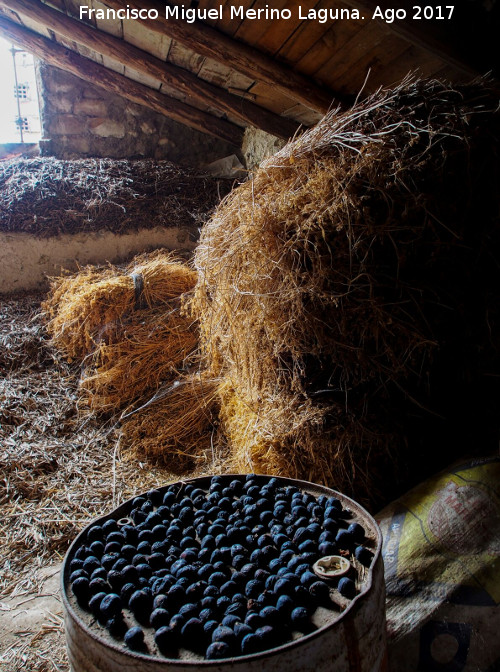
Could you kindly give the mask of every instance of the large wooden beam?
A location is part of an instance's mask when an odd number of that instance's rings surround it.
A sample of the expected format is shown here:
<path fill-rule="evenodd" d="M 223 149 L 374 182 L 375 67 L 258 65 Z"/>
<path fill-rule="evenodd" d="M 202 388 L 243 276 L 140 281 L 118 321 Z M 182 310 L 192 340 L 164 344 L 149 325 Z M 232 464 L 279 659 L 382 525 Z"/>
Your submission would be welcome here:
<path fill-rule="evenodd" d="M 171 118 L 203 133 L 209 134 L 239 147 L 242 141 L 243 133 L 239 127 L 161 93 L 110 70 L 105 67 L 79 55 L 28 29 L 4 18 L 0 18 L 0 34 L 8 40 L 50 64 L 63 69 L 90 83 L 122 96 L 133 102 Z"/>
<path fill-rule="evenodd" d="M 331 106 L 334 94 L 315 84 L 312 79 L 306 77 L 250 46 L 238 41 L 211 27 L 200 22 L 188 23 L 183 19 L 170 16 L 165 19 L 165 3 L 154 2 L 153 0 L 134 0 L 133 7 L 139 9 L 151 9 L 160 11 L 157 19 L 138 19 L 151 30 L 167 35 L 193 51 L 232 68 L 260 82 L 264 82 L 293 100 L 324 114 Z M 124 5 L 122 0 L 104 0 L 105 4 L 114 10 L 123 9 Z"/>
<path fill-rule="evenodd" d="M 123 40 L 90 27 L 82 21 L 74 19 L 35 0 L 0 0 L 0 7 L 4 7 L 40 24 L 58 34 L 100 54 L 111 58 L 143 74 L 148 75 L 190 97 L 195 104 L 209 105 L 223 114 L 227 114 L 247 125 L 251 125 L 279 137 L 287 139 L 294 135 L 299 127 L 298 123 L 275 114 L 253 103 L 228 93 L 225 89 L 206 82 L 184 69 L 165 62 Z"/>

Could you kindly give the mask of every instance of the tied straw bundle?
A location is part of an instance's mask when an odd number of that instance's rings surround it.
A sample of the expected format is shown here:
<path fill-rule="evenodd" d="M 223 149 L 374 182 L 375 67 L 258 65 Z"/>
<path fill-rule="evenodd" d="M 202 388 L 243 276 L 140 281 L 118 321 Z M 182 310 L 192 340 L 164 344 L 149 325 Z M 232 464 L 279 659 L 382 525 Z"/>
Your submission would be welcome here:
<path fill-rule="evenodd" d="M 112 266 L 106 268 L 89 266 L 74 274 L 52 279 L 50 292 L 42 307 L 47 320 L 47 329 L 53 345 L 64 353 L 68 359 L 81 360 L 103 342 L 110 345 L 121 338 L 120 321 L 133 313 L 138 306 L 167 310 L 169 302 L 178 300 L 181 295 L 192 290 L 196 281 L 196 273 L 171 253 L 162 251 L 138 256 L 122 270 Z"/>
<path fill-rule="evenodd" d="M 49 318 L 47 328 L 54 345 L 63 351 L 68 359 L 76 359 L 82 363 L 82 372 L 79 385 L 80 407 L 91 413 L 115 416 L 122 408 L 121 444 L 131 449 L 130 454 L 160 458 L 176 471 L 189 468 L 193 455 L 199 455 L 210 445 L 212 424 L 214 420 L 215 381 L 190 373 L 197 365 L 196 354 L 198 342 L 197 324 L 182 309 L 183 298 L 193 290 L 197 273 L 170 253 L 159 251 L 138 256 L 123 269 L 112 266 L 106 268 L 88 267 L 73 275 L 53 280 L 51 292 L 44 304 L 45 315 Z"/>

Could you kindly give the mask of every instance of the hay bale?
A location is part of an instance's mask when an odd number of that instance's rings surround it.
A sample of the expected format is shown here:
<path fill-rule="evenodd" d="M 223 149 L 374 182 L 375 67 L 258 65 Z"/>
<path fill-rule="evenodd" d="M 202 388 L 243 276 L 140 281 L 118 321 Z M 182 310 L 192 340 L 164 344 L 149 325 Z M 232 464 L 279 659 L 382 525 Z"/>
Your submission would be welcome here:
<path fill-rule="evenodd" d="M 217 417 L 218 402 L 217 397 L 218 381 L 209 379 L 201 374 L 191 374 L 181 378 L 143 406 L 124 416 L 120 434 L 120 443 L 130 454 L 138 459 L 153 458 L 167 464 L 176 474 L 184 473 L 193 468 L 197 460 L 202 460 L 211 449 L 212 436 Z"/>
<path fill-rule="evenodd" d="M 421 449 L 428 457 L 467 407 L 461 396 L 466 377 L 485 386 L 484 373 L 498 370 L 498 332 L 491 338 L 498 315 L 498 179 L 498 95 L 486 81 L 453 89 L 438 81 L 407 81 L 392 91 L 381 91 L 346 112 L 331 111 L 319 124 L 263 163 L 250 180 L 228 195 L 204 229 L 194 258 L 199 277 L 191 309 L 200 323 L 202 352 L 210 375 L 222 378 L 221 415 L 236 466 L 266 473 L 303 477 L 341 489 L 368 503 L 393 497 L 390 479 L 409 485 L 401 473 L 409 463 L 415 479 L 423 475 L 412 455 Z M 442 449 L 433 464 L 449 459 Z"/>
<path fill-rule="evenodd" d="M 185 368 L 189 357 L 198 346 L 198 336 L 196 327 L 191 320 L 181 314 L 180 305 L 174 306 L 170 305 L 167 313 L 161 314 L 158 309 L 137 311 L 130 315 L 127 320 L 123 320 L 112 343 L 99 342 L 94 351 L 86 360 L 79 387 L 83 405 L 95 413 L 112 413 L 140 399 L 145 395 L 155 392 L 161 385 L 175 380 L 179 374 L 180 369 Z"/>
<path fill-rule="evenodd" d="M 52 279 L 50 293 L 41 306 L 47 320 L 47 329 L 53 345 L 64 353 L 68 359 L 82 359 L 98 347 L 115 343 L 122 338 L 121 320 L 128 321 L 138 305 L 166 310 L 172 300 L 176 300 L 183 294 L 192 290 L 196 281 L 196 273 L 172 253 L 160 250 L 155 252 L 138 256 L 129 264 L 122 268 L 114 266 L 104 267 L 88 266 L 76 273 Z"/>

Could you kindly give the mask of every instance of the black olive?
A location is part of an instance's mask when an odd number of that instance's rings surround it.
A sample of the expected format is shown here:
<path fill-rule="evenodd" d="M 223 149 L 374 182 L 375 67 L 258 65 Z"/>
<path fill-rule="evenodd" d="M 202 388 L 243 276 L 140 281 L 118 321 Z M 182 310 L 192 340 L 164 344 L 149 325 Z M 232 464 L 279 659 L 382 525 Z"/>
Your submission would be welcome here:
<path fill-rule="evenodd" d="M 358 561 L 363 565 L 367 567 L 371 564 L 373 557 L 373 553 L 367 548 L 363 546 L 358 546 L 355 550 L 355 556 Z"/>
<path fill-rule="evenodd" d="M 355 582 L 351 579 L 347 577 L 342 577 L 339 581 L 338 586 L 338 590 L 341 595 L 349 599 L 353 599 L 356 594 L 356 589 Z"/>
<path fill-rule="evenodd" d="M 88 603 L 88 606 L 91 612 L 96 616 L 100 616 L 100 605 L 102 601 L 106 596 L 106 592 L 100 592 L 92 596 Z"/>
<path fill-rule="evenodd" d="M 100 611 L 103 616 L 108 620 L 116 616 L 121 612 L 122 608 L 122 601 L 119 595 L 114 593 L 110 593 L 104 597 L 101 601 L 100 606 Z"/>
<path fill-rule="evenodd" d="M 232 648 L 226 643 L 221 641 L 217 641 L 211 643 L 208 647 L 205 654 L 205 658 L 208 660 L 215 660 L 222 659 L 230 657 L 232 653 Z"/>
<path fill-rule="evenodd" d="M 144 634 L 143 630 L 140 627 L 136 626 L 129 629 L 125 632 L 124 639 L 125 644 L 132 650 L 141 651 L 145 649 Z"/>

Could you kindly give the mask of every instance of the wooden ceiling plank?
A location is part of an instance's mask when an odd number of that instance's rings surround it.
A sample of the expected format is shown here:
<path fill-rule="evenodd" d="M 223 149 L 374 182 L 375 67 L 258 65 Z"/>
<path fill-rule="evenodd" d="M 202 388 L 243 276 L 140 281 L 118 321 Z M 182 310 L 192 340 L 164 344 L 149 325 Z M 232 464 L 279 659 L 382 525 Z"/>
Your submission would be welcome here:
<path fill-rule="evenodd" d="M 320 41 L 327 32 L 331 30 L 332 27 L 330 22 L 321 23 L 318 21 L 313 22 L 301 21 L 299 25 L 294 32 L 290 34 L 277 53 L 278 56 L 286 62 L 293 65 L 299 62 L 310 49 Z M 314 5 L 316 9 L 324 8 L 331 5 L 331 0 L 321 0 Z"/>
<path fill-rule="evenodd" d="M 349 41 L 344 44 L 342 49 L 336 50 L 328 61 L 321 66 L 314 74 L 318 79 L 328 81 L 336 80 L 349 69 L 352 69 L 353 64 L 367 54 L 373 54 L 374 51 L 387 35 L 387 31 L 382 28 L 375 22 L 369 22 L 362 27 Z"/>
<path fill-rule="evenodd" d="M 125 41 L 165 62 L 171 45 L 172 39 L 165 35 L 158 33 L 154 33 L 141 24 L 136 21 L 125 21 L 123 23 L 123 37 Z"/>
<path fill-rule="evenodd" d="M 5 19 L 0 19 L 0 34 L 14 43 L 50 64 L 63 69 L 86 81 L 126 98 L 135 103 L 141 105 L 201 132 L 215 136 L 237 147 L 241 146 L 242 130 L 238 127 L 155 91 L 144 85 L 133 81 L 83 57 L 25 28 Z"/>
<path fill-rule="evenodd" d="M 393 33 L 398 35 L 411 44 L 429 51 L 442 60 L 444 64 L 457 70 L 470 77 L 477 76 L 478 72 L 467 64 L 457 55 L 456 51 L 450 44 L 449 37 L 444 29 L 440 28 L 438 23 L 434 23 L 429 20 L 424 22 L 412 19 L 413 11 L 408 6 L 407 11 L 407 18 L 388 23 L 381 19 L 375 18 L 376 22 L 385 26 Z M 376 0 L 346 0 L 346 4 L 364 11 L 367 16 L 372 16 L 378 4 Z M 400 0 L 384 0 L 384 10 L 401 8 Z"/>
<path fill-rule="evenodd" d="M 118 38 L 123 38 L 123 29 L 122 20 L 118 19 L 96 18 L 96 28 L 114 36 Z M 97 10 L 105 10 L 105 5 L 98 0 L 93 0 L 92 7 Z"/>
<path fill-rule="evenodd" d="M 307 106 L 322 112 L 326 111 L 330 105 L 333 94 L 320 87 L 308 78 L 276 61 L 248 45 L 240 42 L 200 22 L 188 23 L 180 17 L 176 18 L 171 16 L 167 19 L 160 9 L 165 5 L 149 0 L 136 0 L 133 5 L 139 9 L 154 9 L 160 11 L 159 15 L 156 19 L 151 18 L 137 19 L 153 30 L 166 34 L 196 52 L 230 66 L 248 76 L 269 84 L 276 89 Z M 122 9 L 122 0 L 106 0 L 107 5 L 115 9 Z"/>
<path fill-rule="evenodd" d="M 202 0 L 199 5 L 201 8 L 214 9 L 219 9 L 219 6 L 223 4 L 220 0 Z M 208 18 L 204 21 L 208 25 L 212 27 L 216 27 L 220 19 L 212 19 Z"/>
<path fill-rule="evenodd" d="M 314 46 L 296 63 L 296 67 L 301 71 L 311 76 L 332 59 L 332 54 L 338 54 L 344 51 L 346 47 L 364 27 L 367 22 L 347 21 L 338 20 L 330 24 L 330 28 Z"/>
<path fill-rule="evenodd" d="M 408 45 L 405 40 L 394 35 L 386 35 L 374 50 L 366 50 L 358 60 L 353 59 L 349 66 L 341 73 L 340 68 L 335 70 L 335 82 L 339 89 L 343 91 L 359 91 L 367 79 L 367 86 L 370 91 L 375 88 L 372 78 L 372 74 L 377 75 L 380 73 L 384 74 L 386 65 L 403 54 Z"/>
<path fill-rule="evenodd" d="M 231 37 L 233 37 L 241 25 L 243 20 L 237 17 L 231 18 L 230 7 L 234 2 L 231 0 L 222 0 L 221 4 L 222 6 L 222 19 L 217 20 L 215 28 L 220 31 Z M 255 0 L 239 0 L 238 6 L 242 6 L 244 12 L 253 6 Z"/>
<path fill-rule="evenodd" d="M 155 89 L 160 89 L 161 82 L 175 88 L 203 105 L 208 104 L 218 109 L 221 114 L 231 114 L 239 118 L 243 124 L 249 124 L 280 137 L 285 133 L 286 139 L 295 133 L 298 124 L 277 118 L 275 114 L 248 101 L 242 102 L 242 99 L 171 64 L 164 62 L 124 41 L 91 28 L 76 20 L 31 0 L 0 0 L 0 7 L 7 5 L 19 11 L 22 17 L 26 16 L 33 20 L 37 19 L 39 24 L 47 26 L 63 37 L 77 41 L 79 45 L 112 58 L 141 73 L 143 77 L 141 81 Z M 225 73 L 229 72 L 226 65 Z"/>
<path fill-rule="evenodd" d="M 290 35 L 294 34 L 298 27 L 304 24 L 314 22 L 306 22 L 299 18 L 296 0 L 287 0 L 284 5 L 284 9 L 289 9 L 292 13 L 290 20 L 284 21 L 280 21 L 275 25 L 271 25 L 264 33 L 255 45 L 259 48 L 267 51 L 275 56 L 279 56 L 281 49 L 288 40 Z M 307 14 L 310 8 L 316 8 L 317 0 L 302 0 L 301 5 L 303 12 Z M 314 24 L 319 23 L 315 21 Z"/>
<path fill-rule="evenodd" d="M 238 29 L 233 35 L 237 40 L 251 44 L 255 47 L 271 55 L 277 49 L 272 49 L 266 48 L 266 41 L 264 40 L 264 45 L 258 44 L 267 33 L 269 39 L 269 33 L 273 33 L 280 30 L 287 29 L 289 20 L 265 19 L 266 18 L 256 19 L 252 19 L 246 18 L 241 24 Z M 269 8 L 269 10 L 281 10 L 285 7 L 287 0 L 273 0 L 271 8 L 266 0 L 255 0 L 251 8 L 257 11 Z M 281 38 L 282 43 L 285 38 Z"/>

